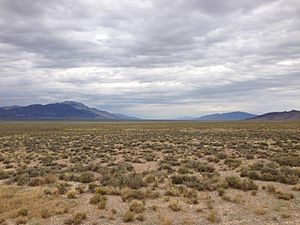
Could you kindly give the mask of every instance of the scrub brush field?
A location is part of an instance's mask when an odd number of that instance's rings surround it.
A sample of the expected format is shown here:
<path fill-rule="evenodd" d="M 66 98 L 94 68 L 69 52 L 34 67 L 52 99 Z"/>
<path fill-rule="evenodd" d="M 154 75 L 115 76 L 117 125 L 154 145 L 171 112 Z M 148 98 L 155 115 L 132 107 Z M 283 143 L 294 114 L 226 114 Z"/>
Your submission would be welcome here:
<path fill-rule="evenodd" d="M 114 123 L 96 122 L 31 122 L 0 122 L 0 224 L 30 224 L 34 225 L 67 224 L 99 224 L 117 225 L 121 224 L 152 225 L 235 224 L 251 225 L 268 224 L 300 224 L 300 122 L 210 122 L 138 122 L 134 123 L 118 122 Z"/>

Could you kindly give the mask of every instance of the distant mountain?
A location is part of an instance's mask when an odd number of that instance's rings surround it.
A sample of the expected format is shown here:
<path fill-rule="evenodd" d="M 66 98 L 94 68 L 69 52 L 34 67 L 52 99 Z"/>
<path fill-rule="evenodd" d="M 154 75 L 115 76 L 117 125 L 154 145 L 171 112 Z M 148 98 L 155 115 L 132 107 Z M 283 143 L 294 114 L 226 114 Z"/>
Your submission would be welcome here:
<path fill-rule="evenodd" d="M 64 101 L 66 102 L 62 102 L 62 104 L 65 104 L 70 106 L 78 110 L 81 110 L 90 112 L 97 115 L 97 117 L 103 118 L 106 119 L 120 119 L 117 115 L 109 113 L 105 111 L 100 110 L 93 108 L 91 108 L 79 102 L 71 101 Z"/>
<path fill-rule="evenodd" d="M 235 121 L 249 119 L 257 116 L 257 115 L 244 112 L 229 112 L 227 113 L 219 113 L 215 114 L 207 115 L 197 118 L 195 118 L 195 120 L 208 121 Z"/>
<path fill-rule="evenodd" d="M 65 101 L 65 102 L 50 104 L 43 105 L 37 104 L 21 107 L 23 106 L 1 107 L 0 110 L 0 119 L 81 119 L 104 120 L 135 120 L 139 118 L 131 117 L 121 114 L 114 114 L 104 111 L 89 107 L 81 103 L 72 101 Z"/>
<path fill-rule="evenodd" d="M 195 117 L 189 116 L 181 116 L 183 117 L 177 117 L 173 119 L 175 120 L 195 120 Z"/>
<path fill-rule="evenodd" d="M 0 108 L 1 109 L 7 110 L 17 108 L 20 106 L 15 105 L 13 106 L 4 107 Z"/>
<path fill-rule="evenodd" d="M 141 120 L 139 118 L 125 115 L 124 114 L 116 113 L 118 114 L 113 114 L 116 115 L 119 119 L 128 120 Z"/>
<path fill-rule="evenodd" d="M 294 110 L 290 110 L 292 111 L 276 112 L 272 112 L 261 115 L 255 117 L 250 119 L 250 120 L 263 121 L 271 121 L 288 120 L 300 120 L 300 111 Z"/>

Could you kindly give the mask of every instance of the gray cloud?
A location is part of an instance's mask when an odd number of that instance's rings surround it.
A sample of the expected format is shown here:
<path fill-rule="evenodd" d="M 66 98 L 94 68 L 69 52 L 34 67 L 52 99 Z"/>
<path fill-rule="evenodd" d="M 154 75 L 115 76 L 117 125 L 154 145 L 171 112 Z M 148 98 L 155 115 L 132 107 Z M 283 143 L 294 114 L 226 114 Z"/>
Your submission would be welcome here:
<path fill-rule="evenodd" d="M 169 0 L 117 1 L 107 0 L 99 1 L 89 0 L 85 1 L 57 0 L 50 1 L 34 0 L 1 0 L 0 5 L 0 95 L 1 105 L 45 103 L 71 99 L 80 101 L 99 108 L 144 117 L 166 118 L 181 115 L 199 115 L 212 112 L 238 110 L 245 110 L 256 113 L 261 113 L 266 111 L 299 108 L 300 86 L 300 5 L 298 0 L 230 0 L 226 1 L 210 0 Z"/>

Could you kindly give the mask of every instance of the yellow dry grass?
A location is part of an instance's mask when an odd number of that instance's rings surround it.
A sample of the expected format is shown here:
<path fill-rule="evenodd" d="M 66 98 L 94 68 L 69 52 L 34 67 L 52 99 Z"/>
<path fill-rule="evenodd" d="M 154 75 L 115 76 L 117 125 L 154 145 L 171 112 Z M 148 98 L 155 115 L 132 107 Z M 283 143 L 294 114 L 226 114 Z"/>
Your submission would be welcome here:
<path fill-rule="evenodd" d="M 58 214 L 63 214 L 76 205 L 74 201 L 67 200 L 60 196 L 47 196 L 43 193 L 43 189 L 40 187 L 30 187 L 4 186 L 0 186 L 0 212 L 1 218 L 5 218 L 5 219 L 17 217 L 20 211 L 28 211 L 28 217 L 41 218 L 41 217 L 50 216 Z"/>

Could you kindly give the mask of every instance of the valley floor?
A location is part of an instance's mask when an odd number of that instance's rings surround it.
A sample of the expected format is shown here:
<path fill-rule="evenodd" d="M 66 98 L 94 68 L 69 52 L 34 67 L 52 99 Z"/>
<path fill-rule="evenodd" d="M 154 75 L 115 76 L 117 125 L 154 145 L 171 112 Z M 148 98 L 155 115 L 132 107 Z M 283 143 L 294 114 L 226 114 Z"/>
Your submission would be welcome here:
<path fill-rule="evenodd" d="M 254 225 L 267 224 L 300 224 L 300 122 L 274 122 L 270 123 L 258 122 L 238 122 L 216 123 L 185 122 L 93 123 L 50 122 L 1 122 L 0 127 L 0 224 L 30 224 L 34 225 L 61 224 L 143 224 L 147 225 L 232 224 Z"/>

